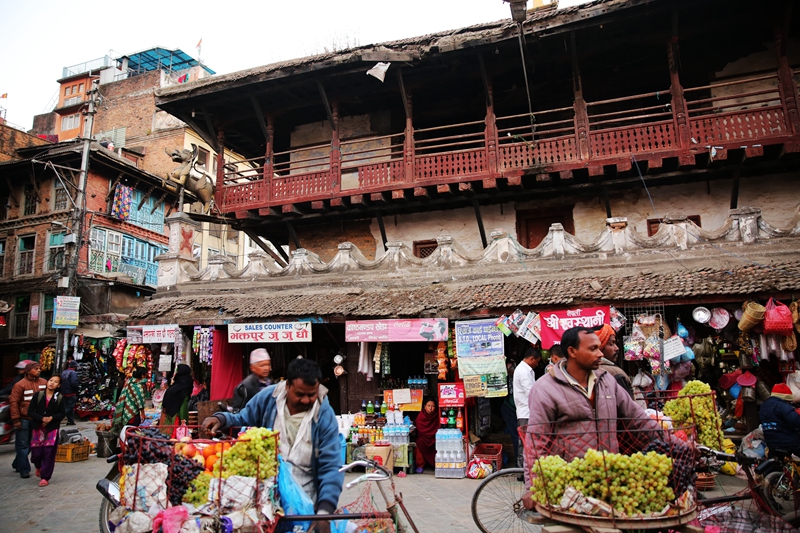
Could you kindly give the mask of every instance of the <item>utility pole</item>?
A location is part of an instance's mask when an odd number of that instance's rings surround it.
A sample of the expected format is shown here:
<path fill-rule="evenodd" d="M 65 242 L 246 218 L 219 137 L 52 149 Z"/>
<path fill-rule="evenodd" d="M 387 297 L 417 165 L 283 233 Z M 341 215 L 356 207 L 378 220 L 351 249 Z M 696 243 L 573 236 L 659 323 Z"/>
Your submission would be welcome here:
<path fill-rule="evenodd" d="M 85 193 L 88 177 L 91 149 L 93 124 L 97 100 L 99 80 L 94 78 L 89 94 L 88 108 L 84 113 L 86 117 L 84 132 L 81 164 L 75 204 L 72 213 L 72 232 L 75 237 L 67 268 L 67 285 L 65 296 L 75 296 L 77 292 L 77 277 L 80 254 L 83 244 L 84 223 L 86 216 L 86 200 Z M 69 329 L 64 328 L 63 333 L 63 339 L 61 343 L 62 352 L 58 354 L 57 372 L 64 368 L 69 348 Z"/>

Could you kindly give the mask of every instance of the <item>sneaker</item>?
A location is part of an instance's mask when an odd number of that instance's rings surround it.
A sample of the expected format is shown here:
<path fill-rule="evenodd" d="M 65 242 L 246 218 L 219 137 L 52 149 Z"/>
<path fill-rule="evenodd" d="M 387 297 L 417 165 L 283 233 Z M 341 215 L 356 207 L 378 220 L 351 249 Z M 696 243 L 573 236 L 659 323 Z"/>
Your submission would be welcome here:
<path fill-rule="evenodd" d="M 23 479 L 27 479 L 30 478 L 30 472 L 26 472 L 28 473 L 20 473 L 20 477 Z"/>
<path fill-rule="evenodd" d="M 39 485 L 40 487 L 44 487 L 50 484 L 49 483 L 47 480 L 43 479 L 41 481 L 40 479 Z"/>
<path fill-rule="evenodd" d="M 65 425 L 70 426 L 74 426 L 76 425 L 75 422 L 69 422 Z"/>
<path fill-rule="evenodd" d="M 36 477 L 41 478 L 41 469 L 36 467 L 35 472 Z"/>
<path fill-rule="evenodd" d="M 424 468 L 422 467 L 418 467 L 415 469 L 415 473 L 418 474 L 422 474 L 424 472 Z"/>

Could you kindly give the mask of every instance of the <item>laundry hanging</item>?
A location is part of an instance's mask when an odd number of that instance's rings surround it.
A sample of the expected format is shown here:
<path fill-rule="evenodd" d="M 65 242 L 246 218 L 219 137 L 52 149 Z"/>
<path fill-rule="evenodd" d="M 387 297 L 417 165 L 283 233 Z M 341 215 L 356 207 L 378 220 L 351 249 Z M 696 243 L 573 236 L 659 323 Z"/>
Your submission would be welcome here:
<path fill-rule="evenodd" d="M 133 192 L 131 188 L 121 184 L 117 184 L 115 191 L 110 214 L 113 217 L 123 221 L 129 220 L 131 213 Z"/>

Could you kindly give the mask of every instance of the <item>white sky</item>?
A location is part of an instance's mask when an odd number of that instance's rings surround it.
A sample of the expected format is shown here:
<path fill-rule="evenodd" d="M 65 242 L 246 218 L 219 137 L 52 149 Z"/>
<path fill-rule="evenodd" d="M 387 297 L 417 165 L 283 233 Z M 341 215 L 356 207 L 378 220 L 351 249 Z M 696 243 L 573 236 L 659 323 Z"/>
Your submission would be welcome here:
<path fill-rule="evenodd" d="M 8 93 L 8 99 L 0 99 L 0 107 L 7 108 L 6 118 L 10 123 L 30 129 L 34 115 L 50 111 L 58 89 L 56 81 L 62 75 L 62 68 L 109 55 L 118 56 L 156 47 L 178 48 L 197 58 L 196 44 L 202 37 L 202 59 L 209 68 L 222 74 L 320 52 L 333 43 L 363 45 L 421 35 L 510 17 L 509 5 L 501 0 L 349 0 L 327 0 L 194 1 L 148 0 L 85 3 L 48 0 L 0 0 L 0 94 Z M 561 0 L 562 6 L 580 3 L 585 0 Z"/>

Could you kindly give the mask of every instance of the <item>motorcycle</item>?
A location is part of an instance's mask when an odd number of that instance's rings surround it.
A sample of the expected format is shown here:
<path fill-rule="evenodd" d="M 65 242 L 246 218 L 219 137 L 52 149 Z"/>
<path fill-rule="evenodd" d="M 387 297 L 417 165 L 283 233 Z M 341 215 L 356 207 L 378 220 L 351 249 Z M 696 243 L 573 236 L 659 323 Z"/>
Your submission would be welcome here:
<path fill-rule="evenodd" d="M 120 453 L 110 455 L 106 460 L 108 463 L 113 465 L 106 476 L 97 482 L 96 489 L 103 497 L 100 507 L 99 514 L 99 525 L 101 533 L 111 533 L 110 519 L 111 513 L 120 505 L 121 494 L 119 485 L 120 475 L 119 465 L 121 458 Z M 119 438 L 121 443 L 124 439 L 128 426 L 123 427 Z"/>
<path fill-rule="evenodd" d="M 0 398 L 0 445 L 9 444 L 14 444 L 15 430 L 11 420 L 10 409 L 10 404 L 7 398 Z"/>

